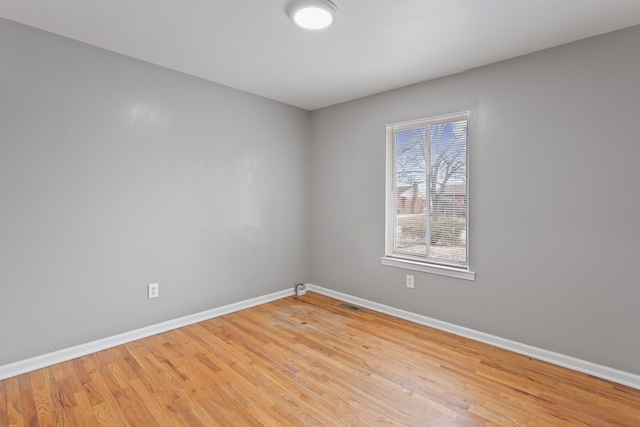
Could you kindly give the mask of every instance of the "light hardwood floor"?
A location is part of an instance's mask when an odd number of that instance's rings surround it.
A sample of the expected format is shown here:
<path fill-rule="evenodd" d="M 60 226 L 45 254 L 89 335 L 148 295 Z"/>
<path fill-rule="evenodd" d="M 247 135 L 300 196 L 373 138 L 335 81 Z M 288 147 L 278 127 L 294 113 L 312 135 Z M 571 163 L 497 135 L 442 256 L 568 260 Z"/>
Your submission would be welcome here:
<path fill-rule="evenodd" d="M 403 426 L 503 425 L 560 426 L 640 426 L 640 391 L 365 309 L 355 313 L 340 307 L 338 301 L 309 291 L 304 297 L 290 297 L 141 340 L 19 376 L 0 381 L 0 426 L 278 426 L 352 426 L 398 425 Z"/>

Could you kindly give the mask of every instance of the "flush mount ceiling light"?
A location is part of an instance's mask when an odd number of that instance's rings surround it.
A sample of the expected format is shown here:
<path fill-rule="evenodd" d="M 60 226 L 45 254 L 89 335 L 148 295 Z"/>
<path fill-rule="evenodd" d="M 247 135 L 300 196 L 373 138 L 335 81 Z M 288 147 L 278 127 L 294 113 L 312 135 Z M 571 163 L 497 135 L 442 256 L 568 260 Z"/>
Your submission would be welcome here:
<path fill-rule="evenodd" d="M 337 13 L 337 7 L 330 0 L 291 0 L 287 6 L 287 13 L 293 22 L 303 28 L 311 30 L 317 30 L 325 28 L 331 25 L 335 20 Z"/>

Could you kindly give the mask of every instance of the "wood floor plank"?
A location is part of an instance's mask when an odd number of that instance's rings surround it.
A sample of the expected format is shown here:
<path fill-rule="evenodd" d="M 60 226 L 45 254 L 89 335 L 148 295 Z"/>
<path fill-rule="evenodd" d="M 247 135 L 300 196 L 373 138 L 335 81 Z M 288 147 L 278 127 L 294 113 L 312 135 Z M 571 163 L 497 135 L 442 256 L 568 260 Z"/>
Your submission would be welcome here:
<path fill-rule="evenodd" d="M 20 403 L 20 395 L 19 382 L 17 377 L 14 377 L 2 382 L 3 398 L 3 403 L 0 409 L 3 413 L 0 416 L 0 425 L 19 426 L 24 424 Z"/>
<path fill-rule="evenodd" d="M 9 396 L 9 381 L 0 383 L 0 425 L 9 425 L 9 410 L 11 403 L 11 399 Z"/>
<path fill-rule="evenodd" d="M 293 296 L 108 349 L 53 366 L 0 381 L 0 427 L 27 426 L 186 426 L 459 426 L 640 426 L 640 391 L 366 309 L 354 313 L 339 306 L 340 301 L 308 291 L 305 296 Z"/>

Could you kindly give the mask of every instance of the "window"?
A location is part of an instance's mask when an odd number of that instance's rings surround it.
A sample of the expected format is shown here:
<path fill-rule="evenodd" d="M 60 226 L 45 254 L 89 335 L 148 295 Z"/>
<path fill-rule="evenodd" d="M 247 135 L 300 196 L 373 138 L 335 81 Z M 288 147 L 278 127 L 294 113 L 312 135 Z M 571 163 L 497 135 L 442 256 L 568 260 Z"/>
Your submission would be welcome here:
<path fill-rule="evenodd" d="M 395 124 L 387 125 L 387 181 L 386 204 L 386 248 L 382 264 L 473 280 L 476 274 L 469 271 L 468 183 L 468 125 L 469 113 L 465 112 Z"/>

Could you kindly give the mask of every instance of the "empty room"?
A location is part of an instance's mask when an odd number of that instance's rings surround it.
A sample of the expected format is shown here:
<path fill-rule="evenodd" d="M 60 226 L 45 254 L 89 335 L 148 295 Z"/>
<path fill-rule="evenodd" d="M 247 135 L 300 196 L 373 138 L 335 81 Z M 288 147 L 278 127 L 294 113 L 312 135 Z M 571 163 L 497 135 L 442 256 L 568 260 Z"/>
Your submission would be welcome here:
<path fill-rule="evenodd" d="M 640 0 L 211 0 L 204 2 L 150 1 L 0 0 L 0 426 L 640 426 L 640 281 L 632 271 L 640 260 L 640 165 Z"/>

